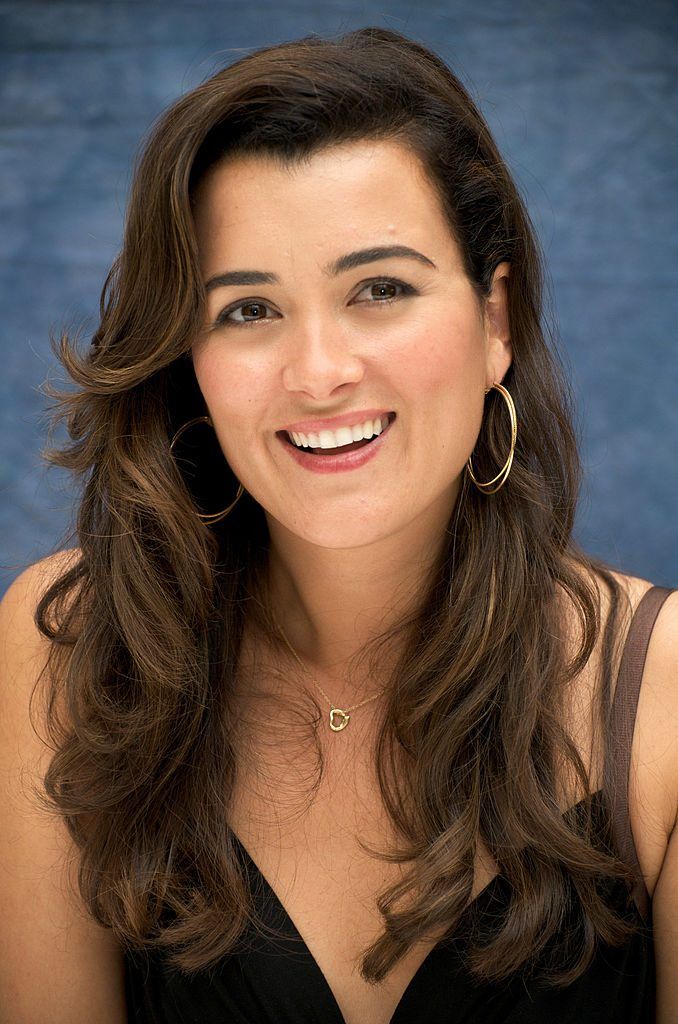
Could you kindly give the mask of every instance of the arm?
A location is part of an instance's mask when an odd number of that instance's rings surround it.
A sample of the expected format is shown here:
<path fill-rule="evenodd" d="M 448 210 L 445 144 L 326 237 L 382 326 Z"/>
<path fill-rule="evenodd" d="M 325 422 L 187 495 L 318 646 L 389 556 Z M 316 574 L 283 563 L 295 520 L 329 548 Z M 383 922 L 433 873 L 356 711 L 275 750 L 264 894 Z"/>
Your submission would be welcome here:
<path fill-rule="evenodd" d="M 678 828 L 674 827 L 653 897 L 653 915 L 655 948 L 657 963 L 657 1024 L 674 1024 L 678 1019 Z"/>
<path fill-rule="evenodd" d="M 657 1011 L 656 1024 L 676 1024 L 678 1020 L 678 593 L 669 595 L 659 614 L 650 644 L 647 675 L 653 693 L 652 714 L 648 721 L 645 746 L 648 762 L 656 766 L 657 792 L 664 811 L 660 819 L 664 822 L 665 850 L 652 896 L 653 929 L 657 971 Z"/>
<path fill-rule="evenodd" d="M 69 890 L 66 881 L 77 876 L 77 857 L 65 827 L 57 817 L 47 815 L 35 803 L 22 780 L 36 781 L 47 767 L 51 752 L 34 730 L 29 719 L 29 697 L 46 658 L 48 641 L 40 635 L 32 619 L 37 599 L 50 577 L 62 564 L 63 553 L 28 568 L 13 582 L 0 604 L 0 907 L 0 1024 L 125 1024 L 127 1019 L 124 991 L 124 963 L 121 949 L 110 931 L 97 924 Z M 44 732 L 36 715 L 42 703 L 36 698 L 33 707 L 37 733 Z"/>

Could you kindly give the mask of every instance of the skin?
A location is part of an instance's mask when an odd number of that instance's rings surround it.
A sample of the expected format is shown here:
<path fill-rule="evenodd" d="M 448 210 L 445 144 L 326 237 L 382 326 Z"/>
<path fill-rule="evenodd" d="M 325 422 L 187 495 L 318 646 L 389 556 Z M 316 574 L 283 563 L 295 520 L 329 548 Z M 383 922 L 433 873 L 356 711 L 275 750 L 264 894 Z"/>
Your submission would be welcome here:
<path fill-rule="evenodd" d="M 209 171 L 198 190 L 194 215 L 203 281 L 231 270 L 258 270 L 276 273 L 280 283 L 218 287 L 208 291 L 204 327 L 192 348 L 194 370 L 225 457 L 242 484 L 264 509 L 271 537 L 269 575 L 274 612 L 292 645 L 312 671 L 334 680 L 332 698 L 342 707 L 375 692 L 374 680 L 357 687 L 342 675 L 342 666 L 379 629 L 385 628 L 415 601 L 424 575 L 439 552 L 482 421 L 486 388 L 503 379 L 511 361 L 506 295 L 508 262 L 496 267 L 490 297 L 482 304 L 463 270 L 460 251 L 417 157 L 399 143 L 364 141 L 328 148 L 290 170 L 264 157 L 232 158 Z M 275 434 L 288 423 L 370 408 L 396 411 L 397 417 L 380 453 L 361 469 L 335 474 L 316 474 L 299 467 Z M 343 254 L 369 247 L 404 244 L 427 256 L 435 268 L 412 258 L 389 257 L 331 276 L 322 269 Z M 393 277 L 417 290 L 409 296 L 398 285 L 374 286 Z M 217 316 L 230 308 L 230 322 L 215 326 Z"/>

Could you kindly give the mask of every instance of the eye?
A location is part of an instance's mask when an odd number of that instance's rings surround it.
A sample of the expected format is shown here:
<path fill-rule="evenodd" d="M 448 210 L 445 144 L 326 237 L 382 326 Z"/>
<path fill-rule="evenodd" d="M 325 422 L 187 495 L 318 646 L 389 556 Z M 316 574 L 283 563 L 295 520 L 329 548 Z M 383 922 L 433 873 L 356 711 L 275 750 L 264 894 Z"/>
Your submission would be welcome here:
<path fill-rule="evenodd" d="M 219 326 L 224 324 L 242 326 L 258 322 L 266 317 L 261 315 L 263 311 L 272 309 L 263 300 L 252 298 L 243 303 L 236 304 L 227 308 L 220 313 L 215 321 L 215 326 Z M 243 318 L 233 317 L 232 314 L 242 310 L 243 312 Z"/>
<path fill-rule="evenodd" d="M 264 321 L 269 318 L 265 311 L 273 309 L 263 300 L 256 298 L 250 298 L 245 301 L 229 306 L 220 313 L 214 322 L 214 326 L 246 326 Z M 364 284 L 358 294 L 358 296 L 369 289 L 373 290 L 370 299 L 364 300 L 353 299 L 360 304 L 380 306 L 391 304 L 404 296 L 417 294 L 416 289 L 404 282 L 397 279 L 390 278 L 386 279 L 375 279 Z M 241 317 L 233 315 L 242 311 Z"/>
<path fill-rule="evenodd" d="M 364 285 L 358 295 L 371 288 L 371 299 L 376 301 L 367 300 L 364 304 L 381 305 L 387 305 L 405 295 L 411 295 L 416 294 L 416 290 L 411 286 L 397 279 L 377 279 L 369 282 Z M 399 294 L 393 294 L 397 289 L 401 289 Z"/>

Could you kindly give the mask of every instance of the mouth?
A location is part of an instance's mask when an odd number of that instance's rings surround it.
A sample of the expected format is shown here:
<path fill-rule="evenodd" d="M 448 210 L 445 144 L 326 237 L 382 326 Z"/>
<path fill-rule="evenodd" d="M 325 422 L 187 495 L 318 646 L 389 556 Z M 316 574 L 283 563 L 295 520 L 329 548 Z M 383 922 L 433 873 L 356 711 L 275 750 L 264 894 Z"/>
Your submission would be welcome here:
<path fill-rule="evenodd" d="M 304 468 L 318 472 L 334 472 L 357 468 L 376 455 L 381 448 L 396 418 L 396 412 L 389 412 L 387 416 L 388 421 L 379 434 L 332 448 L 313 447 L 309 446 L 301 447 L 295 444 L 286 431 L 277 431 L 276 435 L 290 455 Z"/>
<path fill-rule="evenodd" d="M 330 448 L 297 445 L 290 437 L 287 431 L 277 431 L 277 436 L 295 450 L 331 458 L 337 455 L 342 455 L 357 450 L 370 444 L 377 440 L 380 436 L 384 434 L 396 417 L 396 412 L 387 413 L 388 423 L 378 434 L 373 434 L 369 439 L 362 439 L 346 444 Z"/>

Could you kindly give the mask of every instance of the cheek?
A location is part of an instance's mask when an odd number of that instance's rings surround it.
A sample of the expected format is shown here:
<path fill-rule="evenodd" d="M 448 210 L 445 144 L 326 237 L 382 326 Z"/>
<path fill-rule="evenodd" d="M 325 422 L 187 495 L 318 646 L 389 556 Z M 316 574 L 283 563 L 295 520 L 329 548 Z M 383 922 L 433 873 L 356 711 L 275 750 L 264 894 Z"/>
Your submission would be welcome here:
<path fill-rule="evenodd" d="M 255 419 L 270 397 L 268 383 L 270 376 L 260 361 L 255 365 L 253 361 L 208 344 L 194 352 L 193 363 L 197 381 L 210 413 L 223 429 L 228 426 L 230 432 L 249 432 L 248 421 Z"/>
<path fill-rule="evenodd" d="M 463 321 L 450 319 L 444 322 L 439 319 L 431 323 L 422 323 L 408 333 L 404 343 L 390 353 L 391 369 L 403 383 L 403 389 L 406 394 L 419 393 L 424 399 L 434 400 L 438 397 L 457 404 L 460 398 L 471 398 L 484 379 L 484 358 L 482 336 L 474 324 Z"/>
<path fill-rule="evenodd" d="M 449 319 L 424 326 L 409 336 L 407 345 L 394 354 L 393 367 L 407 404 L 409 399 L 412 429 L 417 437 L 417 450 L 427 451 L 426 472 L 433 478 L 455 476 L 462 470 L 475 445 L 482 420 L 484 397 L 485 363 L 483 334 L 473 320 Z M 426 443 L 419 447 L 420 434 L 425 435 Z"/>

